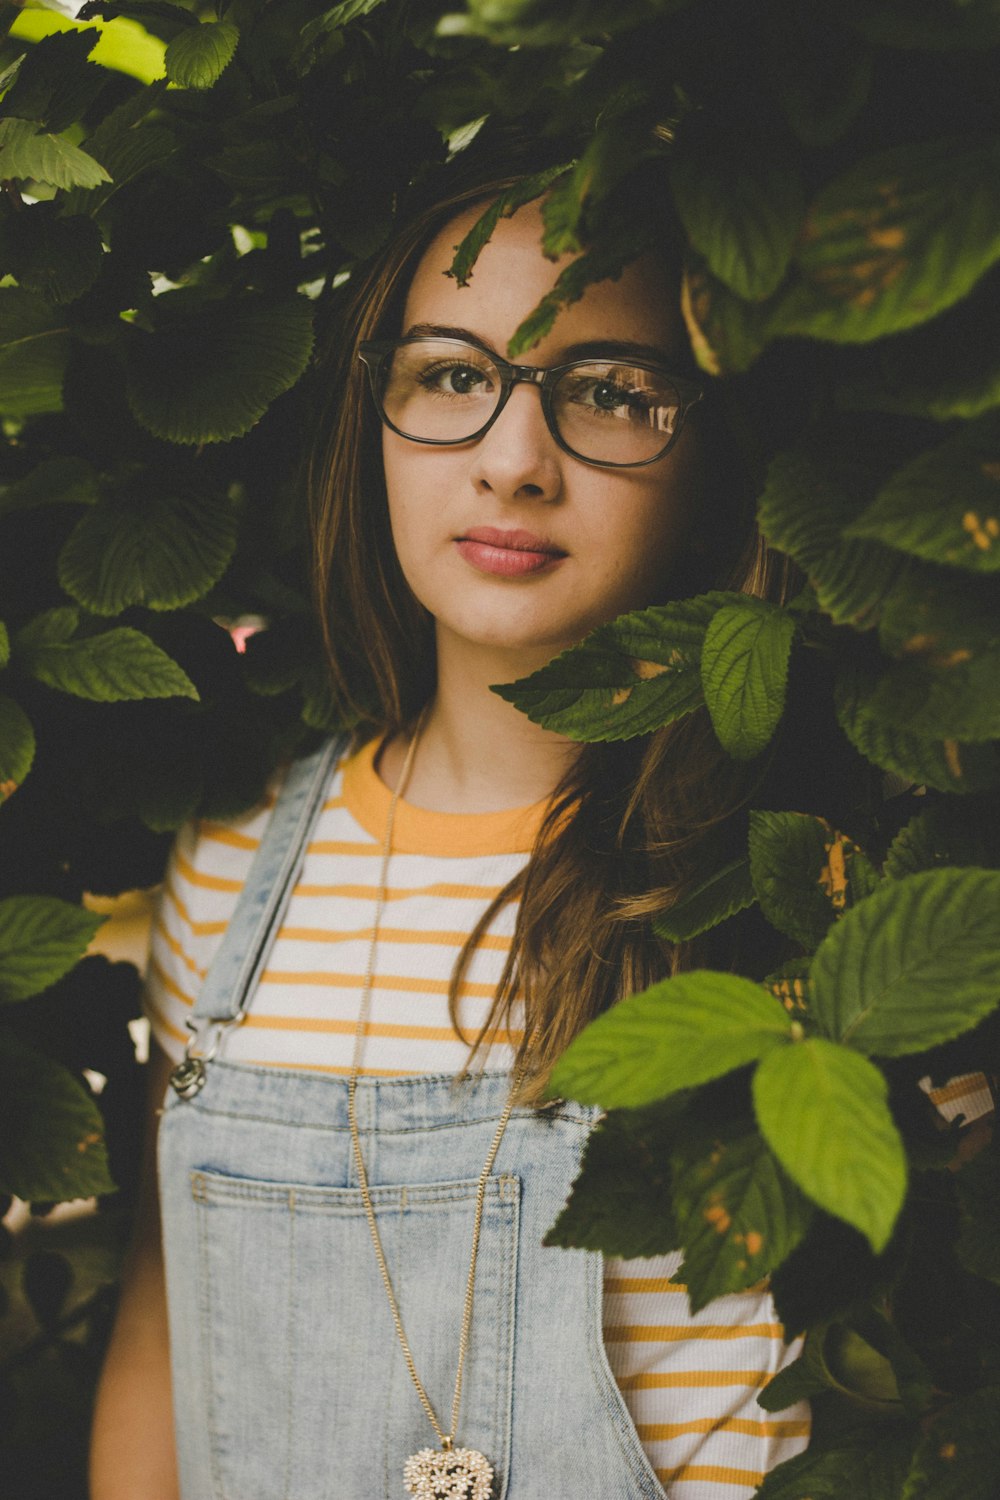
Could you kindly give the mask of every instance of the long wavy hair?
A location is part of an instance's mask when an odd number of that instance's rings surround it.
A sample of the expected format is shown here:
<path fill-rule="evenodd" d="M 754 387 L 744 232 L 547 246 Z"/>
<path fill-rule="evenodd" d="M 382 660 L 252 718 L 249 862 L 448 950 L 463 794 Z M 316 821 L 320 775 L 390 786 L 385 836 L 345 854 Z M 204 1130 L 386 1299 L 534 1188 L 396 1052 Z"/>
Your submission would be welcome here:
<path fill-rule="evenodd" d="M 625 742 L 583 745 L 553 795 L 528 863 L 490 905 L 464 946 L 451 979 L 449 1003 L 453 1023 L 461 1036 L 460 993 L 471 956 L 501 906 L 517 900 L 515 934 L 488 1020 L 471 1042 L 470 1060 L 484 1052 L 499 1029 L 524 1024 L 517 1060 L 525 1071 L 518 1103 L 539 1104 L 553 1065 L 574 1036 L 601 1011 L 656 980 L 705 962 L 729 968 L 739 959 L 730 930 L 727 952 L 714 937 L 672 945 L 656 937 L 650 918 L 670 907 L 742 832 L 738 813 L 748 796 L 748 774 L 723 754 L 703 708 L 655 732 Z M 393 548 L 381 456 L 381 428 L 355 354 L 359 341 L 397 335 L 405 299 L 417 262 L 437 232 L 471 204 L 492 202 L 519 179 L 484 173 L 416 208 L 353 286 L 326 339 L 320 378 L 328 396 L 309 470 L 315 600 L 336 697 L 361 738 L 408 731 L 435 690 L 434 622 L 406 584 Z M 720 393 L 713 391 L 695 411 L 701 457 L 700 515 L 671 595 L 682 598 L 714 587 L 780 600 L 789 590 L 786 559 L 771 553 L 755 528 L 752 482 L 721 408 Z M 678 257 L 668 242 L 663 255 L 681 287 Z"/>

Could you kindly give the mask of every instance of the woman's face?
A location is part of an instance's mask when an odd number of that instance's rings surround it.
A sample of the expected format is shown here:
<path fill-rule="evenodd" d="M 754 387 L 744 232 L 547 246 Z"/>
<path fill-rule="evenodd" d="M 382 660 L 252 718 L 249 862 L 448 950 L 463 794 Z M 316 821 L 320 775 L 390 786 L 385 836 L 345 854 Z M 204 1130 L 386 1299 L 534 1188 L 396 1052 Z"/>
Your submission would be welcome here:
<path fill-rule="evenodd" d="M 696 441 L 689 425 L 664 457 L 642 468 L 600 468 L 562 451 L 545 424 L 539 388 L 519 383 L 493 426 L 479 439 L 454 446 L 424 446 L 384 428 L 383 453 L 392 533 L 400 564 L 413 593 L 435 619 L 439 651 L 452 639 L 510 655 L 516 670 L 531 669 L 617 615 L 669 598 L 669 581 L 685 542 L 698 492 Z M 446 226 L 419 261 L 406 302 L 400 335 L 447 330 L 451 336 L 468 336 L 503 356 L 517 327 L 553 286 L 565 261 L 548 261 L 540 252 L 541 208 L 534 203 L 501 221 L 464 289 L 446 274 L 456 245 L 483 211 L 476 205 Z M 644 346 L 671 371 L 679 365 L 684 338 L 676 294 L 659 262 L 649 255 L 631 264 L 619 279 L 590 286 L 580 300 L 559 313 L 551 333 L 517 362 L 545 367 L 586 356 L 589 346 L 621 341 Z"/>

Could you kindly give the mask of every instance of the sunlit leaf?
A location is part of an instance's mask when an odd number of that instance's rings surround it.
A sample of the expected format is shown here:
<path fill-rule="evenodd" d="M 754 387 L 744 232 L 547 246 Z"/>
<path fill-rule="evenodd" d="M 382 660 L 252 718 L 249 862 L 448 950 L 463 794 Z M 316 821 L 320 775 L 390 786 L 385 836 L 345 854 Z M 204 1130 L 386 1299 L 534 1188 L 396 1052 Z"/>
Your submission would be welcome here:
<path fill-rule="evenodd" d="M 233 58 L 240 38 L 239 28 L 230 22 L 207 22 L 181 31 L 166 45 L 165 66 L 171 82 L 182 88 L 207 89 L 214 84 Z"/>
<path fill-rule="evenodd" d="M 0 173 L 7 179 L 22 179 L 61 188 L 79 187 L 88 188 L 110 181 L 109 174 L 99 162 L 64 137 L 39 131 L 35 122 L 8 117 L 0 120 Z"/>
<path fill-rule="evenodd" d="M 791 1178 L 817 1205 L 855 1227 L 868 1239 L 876 1254 L 885 1247 L 903 1202 L 906 1188 L 906 1160 L 903 1146 L 888 1107 L 886 1079 L 866 1058 L 833 1042 L 815 1036 L 771 1051 L 758 1066 L 753 1079 L 754 1106 L 765 1140 Z"/>
<path fill-rule="evenodd" d="M 828 1035 L 868 1054 L 891 1056 L 923 1051 L 970 1029 L 1000 1004 L 1000 871 L 946 869 L 929 871 L 888 883 L 842 917 L 819 946 L 811 966 L 811 1014 Z"/>
<path fill-rule="evenodd" d="M 737 604 L 724 605 L 713 617 L 707 629 L 701 657 L 701 677 L 705 698 L 719 742 L 733 757 L 746 760 L 762 752 L 772 737 L 783 712 L 789 656 L 796 629 L 795 619 L 777 606 L 749 598 Z"/>
<path fill-rule="evenodd" d="M 762 1057 L 789 1038 L 792 1023 L 778 1002 L 759 986 L 737 975 L 698 969 L 655 984 L 648 989 L 621 1002 L 592 1023 L 574 1039 L 555 1067 L 550 1091 L 607 1108 L 636 1107 L 721 1076 Z"/>

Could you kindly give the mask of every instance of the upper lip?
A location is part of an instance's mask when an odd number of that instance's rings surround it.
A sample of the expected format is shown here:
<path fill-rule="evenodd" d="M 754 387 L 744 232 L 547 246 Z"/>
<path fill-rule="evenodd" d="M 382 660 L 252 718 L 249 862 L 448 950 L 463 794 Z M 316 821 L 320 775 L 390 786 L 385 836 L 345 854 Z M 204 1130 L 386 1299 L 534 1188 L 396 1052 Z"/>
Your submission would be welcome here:
<path fill-rule="evenodd" d="M 525 530 L 516 529 L 504 530 L 492 527 L 485 526 L 472 528 L 462 533 L 456 540 L 470 540 L 509 550 L 527 551 L 557 555 L 565 555 L 565 550 L 547 539 Z"/>

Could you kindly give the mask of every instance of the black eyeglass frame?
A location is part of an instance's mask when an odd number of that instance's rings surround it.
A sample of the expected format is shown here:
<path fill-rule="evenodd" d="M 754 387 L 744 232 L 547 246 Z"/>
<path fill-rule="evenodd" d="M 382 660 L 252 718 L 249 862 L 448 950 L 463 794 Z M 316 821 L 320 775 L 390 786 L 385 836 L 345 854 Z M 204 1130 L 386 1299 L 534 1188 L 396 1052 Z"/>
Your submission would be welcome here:
<path fill-rule="evenodd" d="M 599 355 L 578 359 L 550 367 L 531 366 L 509 362 L 473 338 L 461 339 L 420 334 L 393 340 L 362 341 L 356 353 L 368 372 L 371 392 L 380 418 L 389 429 L 410 441 L 433 446 L 458 446 L 480 440 L 499 418 L 515 386 L 520 383 L 536 385 L 540 390 L 543 413 L 548 429 L 560 449 L 581 462 L 600 468 L 630 468 L 646 466 L 663 458 L 676 443 L 689 410 L 705 396 L 704 388 L 695 382 L 674 376 L 659 363 L 627 357 L 628 366 L 665 376 L 673 386 L 680 400 L 676 424 L 664 447 L 650 458 L 625 462 L 601 460 L 585 457 L 567 443 L 559 431 L 553 408 L 553 394 L 558 381 L 567 371 L 599 362 L 626 363 Z M 403 431 L 387 415 L 379 386 L 381 373 L 388 357 L 401 347 L 417 343 L 451 344 L 459 348 L 474 348 L 486 356 L 496 367 L 501 381 L 500 397 L 490 418 L 476 431 L 463 438 L 422 438 Z"/>

